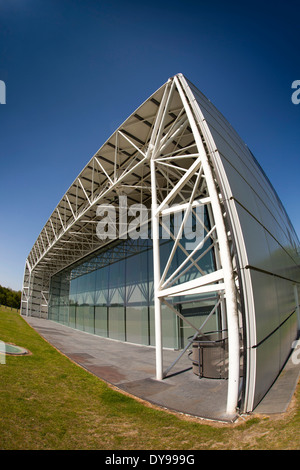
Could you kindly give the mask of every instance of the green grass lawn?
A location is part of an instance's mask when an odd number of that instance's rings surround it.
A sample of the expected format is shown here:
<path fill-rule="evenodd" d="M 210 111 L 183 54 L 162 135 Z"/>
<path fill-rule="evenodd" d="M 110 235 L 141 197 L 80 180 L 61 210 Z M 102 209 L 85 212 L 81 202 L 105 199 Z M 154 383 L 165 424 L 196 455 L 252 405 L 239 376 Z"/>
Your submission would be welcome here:
<path fill-rule="evenodd" d="M 252 416 L 233 424 L 212 423 L 194 418 L 189 418 L 167 412 L 145 404 L 113 389 L 107 384 L 72 362 L 49 344 L 36 333 L 15 310 L 0 308 L 0 339 L 27 348 L 32 354 L 25 356 L 6 356 L 6 364 L 0 364 L 0 450 L 24 450 L 55 449 L 76 450 L 101 449 L 110 450 L 164 450 L 231 449 L 300 449 L 299 431 L 300 417 L 299 409 L 300 397 L 298 386 L 291 408 L 286 414 L 274 417 Z"/>

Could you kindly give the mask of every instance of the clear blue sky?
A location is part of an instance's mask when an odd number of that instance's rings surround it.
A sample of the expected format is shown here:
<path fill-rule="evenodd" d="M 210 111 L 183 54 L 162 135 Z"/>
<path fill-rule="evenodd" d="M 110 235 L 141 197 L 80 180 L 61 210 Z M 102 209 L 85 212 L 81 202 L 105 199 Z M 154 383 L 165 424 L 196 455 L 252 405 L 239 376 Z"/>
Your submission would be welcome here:
<path fill-rule="evenodd" d="M 299 236 L 300 232 L 299 202 L 300 198 L 300 105 L 291 103 L 292 82 L 300 78 L 299 44 L 300 40 L 299 1 L 206 1 L 62 0 L 0 0 L 0 79 L 6 82 L 6 105 L 0 105 L 0 153 L 1 171 L 0 198 L 0 285 L 21 289 L 25 260 L 42 228 L 64 193 L 90 158 L 121 123 L 146 99 L 172 75 L 181 72 L 199 88 L 227 118 L 253 152 L 275 187 Z"/>

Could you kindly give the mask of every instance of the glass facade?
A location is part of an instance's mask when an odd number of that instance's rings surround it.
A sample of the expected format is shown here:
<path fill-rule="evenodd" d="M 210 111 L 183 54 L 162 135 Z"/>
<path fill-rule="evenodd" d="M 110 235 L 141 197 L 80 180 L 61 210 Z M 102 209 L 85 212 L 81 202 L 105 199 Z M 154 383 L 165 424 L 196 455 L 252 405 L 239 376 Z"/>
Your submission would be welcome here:
<path fill-rule="evenodd" d="M 54 275 L 51 280 L 49 307 L 49 318 L 74 328 L 100 336 L 143 345 L 155 345 L 154 320 L 153 262 L 152 241 L 150 236 L 148 239 L 120 240 L 111 243 L 106 249 L 102 249 L 72 266 Z M 188 337 L 194 334 L 195 330 L 176 315 L 172 309 L 162 303 L 162 317 L 163 347 L 178 349 L 184 348 Z M 217 296 L 213 294 L 208 297 L 195 296 L 187 301 L 183 296 L 173 301 L 173 306 L 196 327 L 201 326 L 217 302 Z M 182 275 L 178 275 L 177 284 L 191 280 L 204 273 L 207 274 L 215 269 L 214 253 L 210 237 L 197 253 L 200 269 L 193 266 L 186 272 L 182 271 Z M 163 270 L 173 245 L 170 239 L 161 239 L 161 270 Z M 217 308 L 205 326 L 205 331 L 220 329 L 220 313 Z M 177 248 L 169 271 L 173 273 L 186 256 L 181 248 Z M 203 214 L 205 228 L 210 229 L 207 211 Z M 182 248 L 191 240 L 183 238 L 180 242 Z"/>

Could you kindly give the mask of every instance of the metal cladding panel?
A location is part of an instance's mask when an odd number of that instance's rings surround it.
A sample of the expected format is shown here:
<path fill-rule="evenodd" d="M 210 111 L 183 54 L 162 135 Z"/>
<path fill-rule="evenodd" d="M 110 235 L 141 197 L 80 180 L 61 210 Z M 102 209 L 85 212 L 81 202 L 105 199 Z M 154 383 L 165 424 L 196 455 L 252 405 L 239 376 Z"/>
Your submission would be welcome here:
<path fill-rule="evenodd" d="M 294 285 L 290 282 L 284 279 L 279 278 L 274 276 L 274 283 L 276 291 L 277 297 L 278 308 L 279 316 L 279 322 L 280 324 L 285 321 L 285 320 L 295 309 L 295 302 Z"/>
<path fill-rule="evenodd" d="M 279 323 L 278 301 L 274 277 L 263 273 L 250 270 L 250 273 L 254 295 L 254 303 L 257 329 L 256 334 L 256 344 L 258 344 L 262 341 L 278 327 Z"/>
<path fill-rule="evenodd" d="M 242 267 L 244 268 L 248 265 L 252 265 L 267 271 L 272 271 L 272 263 L 270 257 L 266 235 L 264 228 L 258 222 L 258 221 L 250 217 L 248 212 L 240 204 L 235 204 L 237 215 L 243 232 L 242 233 L 245 244 L 247 256 L 247 261 Z"/>
<path fill-rule="evenodd" d="M 277 378 L 280 368 L 280 333 L 278 329 L 277 331 L 259 346 L 255 349 L 256 353 L 256 363 L 255 392 L 252 406 L 255 408 L 264 396 Z"/>
<path fill-rule="evenodd" d="M 274 382 L 283 367 L 290 352 L 291 346 L 297 334 L 297 320 L 295 314 L 288 318 L 286 322 L 269 337 L 256 348 L 257 367 L 256 368 L 255 393 L 254 397 L 253 408 L 257 406 Z"/>
<path fill-rule="evenodd" d="M 294 287 L 295 282 L 300 282 L 300 249 L 299 242 L 291 223 L 273 187 L 250 151 L 229 123 L 204 95 L 191 84 L 189 84 L 199 107 L 202 118 L 199 125 L 205 139 L 210 141 L 211 157 L 227 206 L 236 242 L 237 252 L 243 285 L 245 312 L 245 324 L 250 331 L 246 332 L 248 355 L 248 369 L 253 371 L 248 376 L 248 383 L 255 383 L 255 390 L 248 392 L 251 397 L 246 407 L 253 409 L 275 380 L 292 348 L 292 343 L 297 334 L 296 314 L 289 316 L 296 310 L 296 303 Z M 244 276 L 243 271 L 248 271 L 251 276 Z"/>
<path fill-rule="evenodd" d="M 205 122 L 208 127 L 215 145 L 215 149 L 227 177 L 229 185 L 226 190 L 226 197 L 232 197 L 249 212 L 249 216 L 258 220 L 265 229 L 286 249 L 291 244 L 291 251 L 299 250 L 299 242 L 289 219 L 273 187 L 248 148 L 233 128 L 222 115 L 202 93 L 190 84 L 195 97 L 199 106 Z M 295 262 L 299 264 L 299 255 Z M 297 257 L 296 253 L 292 254 Z"/>

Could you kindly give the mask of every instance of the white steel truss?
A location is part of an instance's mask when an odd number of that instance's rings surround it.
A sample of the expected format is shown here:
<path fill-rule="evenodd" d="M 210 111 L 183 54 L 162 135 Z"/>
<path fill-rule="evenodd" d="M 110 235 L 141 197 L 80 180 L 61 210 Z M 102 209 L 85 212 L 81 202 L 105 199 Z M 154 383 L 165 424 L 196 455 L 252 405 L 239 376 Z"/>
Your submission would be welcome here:
<path fill-rule="evenodd" d="M 235 413 L 238 400 L 240 357 L 239 328 L 236 290 L 229 243 L 216 184 L 206 151 L 187 92 L 188 88 L 183 78 L 175 77 L 173 81 L 169 81 L 165 89 L 150 142 L 148 151 L 151 168 L 153 243 L 154 282 L 155 300 L 156 361 L 157 379 L 161 380 L 164 376 L 162 352 L 161 313 L 161 302 L 171 305 L 166 301 L 169 297 L 212 292 L 223 292 L 226 305 L 229 345 L 229 369 L 227 413 Z M 214 272 L 198 277 L 192 281 L 174 285 L 174 277 L 182 267 L 192 260 L 197 253 L 199 245 L 192 252 L 176 270 L 167 277 L 174 254 L 179 244 L 185 222 L 201 196 L 200 187 L 203 179 L 205 180 L 206 204 L 210 204 L 214 218 L 215 224 L 207 236 L 216 231 L 219 259 L 222 268 Z M 176 161 L 176 171 L 178 178 L 173 183 L 162 199 L 160 196 L 161 183 L 158 174 L 163 173 L 161 166 L 169 165 L 173 158 L 168 148 L 167 161 L 164 160 L 164 152 L 169 144 L 173 143 L 177 135 L 185 132 L 189 126 L 192 131 L 195 146 L 192 154 L 186 154 L 182 148 L 180 154 L 176 152 L 173 156 Z M 165 207 L 173 203 L 171 211 L 175 212 L 179 210 L 183 212 L 183 219 L 166 265 L 161 270 L 160 261 L 159 226 Z M 182 108 L 177 117 L 170 126 L 167 121 L 170 104 L 175 88 L 181 98 Z M 184 188 L 188 189 L 187 193 L 183 193 Z M 199 244 L 204 244 L 202 239 Z"/>
<path fill-rule="evenodd" d="M 80 260 L 108 243 L 104 240 L 100 240 L 96 232 L 98 204 L 112 204 L 121 196 L 126 196 L 132 204 L 142 203 L 151 210 L 153 250 L 156 363 L 156 378 L 161 381 L 174 364 L 164 370 L 162 336 L 162 305 L 166 305 L 198 334 L 205 326 L 196 326 L 179 312 L 174 306 L 173 300 L 181 296 L 191 297 L 196 294 L 207 295 L 215 294 L 215 304 L 209 316 L 221 308 L 224 322 L 228 331 L 229 363 L 227 411 L 230 415 L 235 412 L 238 403 L 240 360 L 240 349 L 238 307 L 238 287 L 235 282 L 233 254 L 221 196 L 210 159 L 210 144 L 201 133 L 196 103 L 189 87 L 182 74 L 171 79 L 153 95 L 134 113 L 125 122 L 96 153 L 67 191 L 41 232 L 28 257 L 25 269 L 22 302 L 22 313 L 36 315 L 47 314 L 49 283 L 52 275 Z M 181 241 L 186 222 L 191 215 L 202 224 L 203 236 L 189 252 Z M 162 263 L 160 235 L 162 229 L 172 239 L 172 248 L 166 262 Z M 208 273 L 200 262 L 208 250 L 213 250 L 217 269 Z M 210 227 L 205 227 L 196 210 L 200 207 L 205 207 L 210 217 Z M 179 213 L 183 215 L 176 230 L 171 229 L 165 222 L 168 217 L 174 218 Z M 174 270 L 172 262 L 177 251 L 181 253 L 182 262 Z M 205 252 L 201 250 L 208 239 L 211 243 Z M 192 268 L 197 273 L 192 280 L 188 275 Z M 178 360 L 189 346 L 190 341 L 180 354 Z M 85 268 L 92 269 L 96 267 L 87 263 Z"/>

